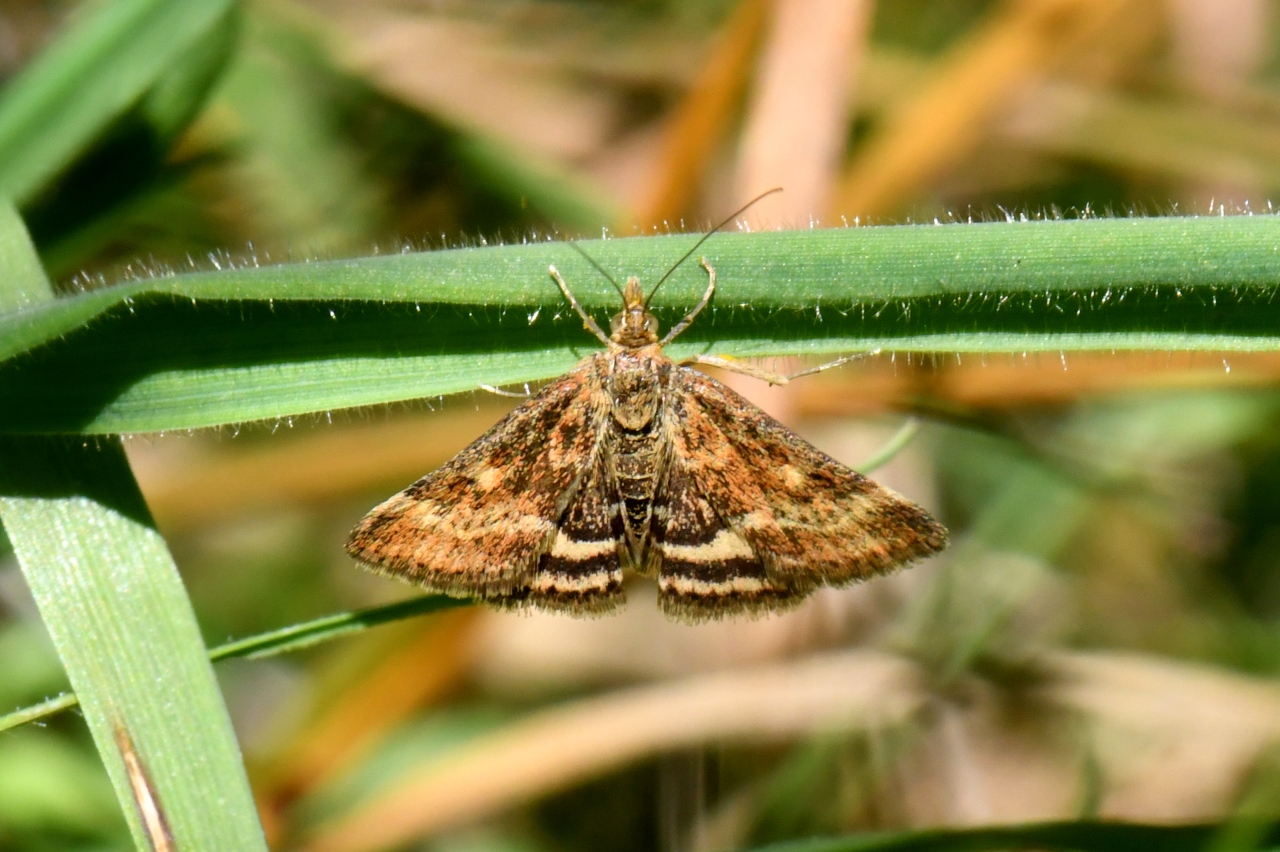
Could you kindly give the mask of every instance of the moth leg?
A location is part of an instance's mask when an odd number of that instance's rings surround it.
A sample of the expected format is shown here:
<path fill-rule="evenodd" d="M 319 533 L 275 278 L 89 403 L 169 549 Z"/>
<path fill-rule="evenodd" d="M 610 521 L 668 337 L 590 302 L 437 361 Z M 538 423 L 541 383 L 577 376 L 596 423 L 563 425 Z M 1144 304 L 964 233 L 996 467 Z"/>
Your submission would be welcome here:
<path fill-rule="evenodd" d="M 659 342 L 659 346 L 665 346 L 686 329 L 700 312 L 706 307 L 713 295 L 716 287 L 716 274 L 715 270 L 704 257 L 700 257 L 699 262 L 707 272 L 709 277 L 708 286 L 701 300 L 681 321 L 671 328 L 664 338 Z"/>
<path fill-rule="evenodd" d="M 821 372 L 853 361 L 878 355 L 882 350 L 877 349 L 849 355 L 816 366 L 788 374 L 781 374 L 763 369 L 730 357 L 711 355 L 695 355 L 681 361 L 680 365 L 699 364 L 712 366 L 745 375 L 765 381 L 772 385 L 783 385 L 797 378 Z"/>
<path fill-rule="evenodd" d="M 550 275 L 556 282 L 569 303 L 582 319 L 586 328 L 590 331 L 607 346 L 611 346 L 612 342 L 595 321 L 582 307 L 554 265 L 550 265 L 549 270 Z"/>
<path fill-rule="evenodd" d="M 488 384 L 480 383 L 479 388 L 498 396 L 519 399 L 530 399 L 533 395 L 527 382 L 524 386 L 525 389 L 523 393 L 515 392 L 504 390 Z"/>

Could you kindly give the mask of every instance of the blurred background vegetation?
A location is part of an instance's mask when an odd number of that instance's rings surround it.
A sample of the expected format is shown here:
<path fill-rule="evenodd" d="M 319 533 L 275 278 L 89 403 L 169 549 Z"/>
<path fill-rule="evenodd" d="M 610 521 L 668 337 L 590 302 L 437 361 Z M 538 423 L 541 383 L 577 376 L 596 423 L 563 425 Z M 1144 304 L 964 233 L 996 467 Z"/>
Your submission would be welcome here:
<path fill-rule="evenodd" d="M 1280 812 L 1280 446 L 1280 358 L 1270 353 L 1054 355 L 875 360 L 781 389 L 733 384 L 832 455 L 853 465 L 873 455 L 912 413 L 928 424 L 876 477 L 938 512 L 956 532 L 945 556 L 865 587 L 825 592 L 787 616 L 698 626 L 664 623 L 643 583 L 622 616 L 592 622 L 457 609 L 283 658 L 225 663 L 218 669 L 273 847 L 335 850 L 711 850 L 862 831 L 1094 818 L 1219 824 L 1214 849 L 1257 848 L 1252 820 Z M 786 187 L 744 216 L 744 228 L 789 228 L 981 219 L 1269 212 L 1280 183 L 1280 16 L 1271 0 L 632 0 L 628 2 L 255 1 L 237 5 L 183 60 L 193 104 L 157 91 L 48 176 L 11 186 L 55 284 L 67 292 L 171 269 L 373 254 L 536 238 L 696 230 L 768 186 Z M 150 506 L 178 561 L 209 644 L 406 595 L 405 588 L 358 571 L 341 550 L 346 531 L 369 506 L 450 457 L 501 415 L 505 401 L 478 394 L 314 423 L 131 438 L 126 448 Z M 129 848 L 124 822 L 81 719 L 69 714 L 0 735 L 0 848 L 20 850 Z M 58 693 L 66 684 L 12 556 L 0 560 L 0 712 Z M 0 76 L 18 73 L 84 11 L 74 3 L 0 0 Z"/>

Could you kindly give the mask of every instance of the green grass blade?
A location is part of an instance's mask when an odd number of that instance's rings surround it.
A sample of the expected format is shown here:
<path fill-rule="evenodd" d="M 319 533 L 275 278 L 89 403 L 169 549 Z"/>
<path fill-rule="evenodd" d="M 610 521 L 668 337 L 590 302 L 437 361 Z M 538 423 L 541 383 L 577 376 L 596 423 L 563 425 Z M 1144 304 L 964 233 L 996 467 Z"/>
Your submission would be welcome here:
<path fill-rule="evenodd" d="M 188 599 L 165 543 L 154 527 L 119 441 L 90 442 L 49 436 L 0 437 L 0 521 L 80 703 L 137 845 L 147 849 L 170 837 L 179 849 L 265 849 L 265 843 L 231 726 Z M 0 212 L 0 305 L 53 300 L 20 219 L 11 210 Z"/>
<path fill-rule="evenodd" d="M 549 262 L 558 265 L 585 304 L 602 318 L 617 309 L 617 295 L 567 245 L 532 244 L 195 273 L 133 282 L 0 317 L 0 431 L 108 433 L 191 428 L 468 391 L 480 384 L 516 383 L 556 376 L 598 345 L 566 307 L 546 274 Z M 1234 217 L 1086 220 L 868 228 L 718 235 L 702 248 L 720 272 L 716 301 L 670 350 L 674 357 L 705 350 L 742 356 L 824 353 L 861 350 L 1007 352 L 1107 349 L 1272 350 L 1280 346 L 1280 217 Z M 583 242 L 605 268 L 654 281 L 695 239 L 687 235 Z M 667 327 L 702 294 L 706 277 L 694 264 L 673 274 L 654 306 Z"/>
<path fill-rule="evenodd" d="M 983 850 L 1035 849 L 1040 850 L 1075 850 L 1079 852 L 1201 852 L 1223 828 L 1217 824 L 1153 825 L 1128 823 L 1080 821 L 987 827 L 900 832 L 776 843 L 756 848 L 756 852 L 979 852 Z M 1272 825 L 1260 834 L 1259 849 L 1280 842 L 1280 826 Z"/>
<path fill-rule="evenodd" d="M 73 25 L 21 72 L 0 95 L 0 195 L 24 204 L 80 155 L 115 120 L 133 105 L 139 104 L 168 70 L 180 65 L 186 53 L 205 44 L 201 39 L 229 13 L 234 0 L 99 0 L 80 12 Z M 173 86 L 159 90 L 148 112 L 170 124 L 183 118 Z"/>
<path fill-rule="evenodd" d="M 210 651 L 210 659 L 214 661 L 240 657 L 256 659 L 299 650 L 387 623 L 472 604 L 471 600 L 437 595 L 425 595 L 392 604 L 335 614 L 273 631 L 219 645 Z"/>
<path fill-rule="evenodd" d="M 0 733 L 19 727 L 28 723 L 44 719 L 69 709 L 79 706 L 79 698 L 73 693 L 64 693 L 35 704 L 13 711 L 0 718 Z"/>
<path fill-rule="evenodd" d="M 140 784 L 149 788 L 178 849 L 266 849 L 232 729 L 185 591 L 161 536 L 154 529 L 119 442 L 92 443 L 45 437 L 0 439 L 0 516 L 45 623 L 62 660 L 140 849 L 155 845 L 135 798 Z M 132 765 L 125 755 L 132 750 L 137 760 Z"/>
<path fill-rule="evenodd" d="M 299 624 L 225 643 L 209 650 L 209 659 L 214 662 L 234 658 L 257 659 L 300 650 L 384 624 L 470 604 L 470 600 L 434 595 L 426 595 L 387 605 L 333 614 Z M 0 716 L 0 732 L 56 714 L 78 705 L 78 698 L 69 693 Z"/>
<path fill-rule="evenodd" d="M 31 242 L 20 215 L 16 208 L 8 202 L 0 201 L 0 268 L 3 272 L 0 282 L 0 313 L 8 311 L 15 312 L 53 301 L 54 292 Z"/>
<path fill-rule="evenodd" d="M 855 466 L 855 470 L 865 475 L 869 475 L 886 464 L 894 458 L 913 442 L 919 433 L 921 426 L 920 421 L 912 417 L 907 419 L 889 440 L 878 450 Z"/>

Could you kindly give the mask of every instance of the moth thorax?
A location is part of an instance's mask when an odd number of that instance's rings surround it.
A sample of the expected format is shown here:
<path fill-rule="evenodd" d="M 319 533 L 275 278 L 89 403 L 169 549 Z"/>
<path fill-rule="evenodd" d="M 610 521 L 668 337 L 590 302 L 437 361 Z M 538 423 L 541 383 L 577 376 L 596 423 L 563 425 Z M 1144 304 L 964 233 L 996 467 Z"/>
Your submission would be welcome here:
<path fill-rule="evenodd" d="M 612 416 L 619 426 L 628 431 L 642 431 L 654 421 L 661 396 L 658 375 L 653 371 L 636 368 L 624 369 L 613 372 L 608 381 L 608 388 L 612 402 Z"/>
<path fill-rule="evenodd" d="M 624 288 L 624 309 L 611 319 L 611 340 L 625 347 L 637 347 L 657 342 L 658 323 L 656 319 L 647 309 L 644 294 L 639 281 L 636 277 L 629 277 Z"/>

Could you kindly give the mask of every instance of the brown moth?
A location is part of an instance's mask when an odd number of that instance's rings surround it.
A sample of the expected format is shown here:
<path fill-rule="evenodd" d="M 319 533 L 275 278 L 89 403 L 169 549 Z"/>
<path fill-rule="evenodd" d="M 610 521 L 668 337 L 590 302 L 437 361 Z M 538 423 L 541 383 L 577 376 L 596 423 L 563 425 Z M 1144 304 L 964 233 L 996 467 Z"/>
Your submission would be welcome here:
<path fill-rule="evenodd" d="M 715 289 L 715 270 L 701 258 L 710 281 L 700 303 L 662 338 L 647 303 L 669 272 L 646 298 L 637 277 L 628 278 L 608 336 L 581 306 L 553 265 L 549 271 L 571 306 L 605 347 L 536 394 L 446 464 L 372 510 L 349 535 L 347 551 L 372 569 L 448 595 L 473 597 L 502 608 L 534 608 L 578 615 L 607 613 L 624 603 L 624 571 L 657 578 L 660 608 L 671 617 L 694 622 L 739 613 L 760 614 L 792 608 L 821 585 L 841 586 L 880 575 L 946 547 L 947 530 L 920 507 L 831 459 L 728 388 L 687 364 L 710 363 L 780 383 L 795 376 L 773 376 L 731 360 L 705 356 L 676 364 L 661 351 L 707 306 Z"/>

